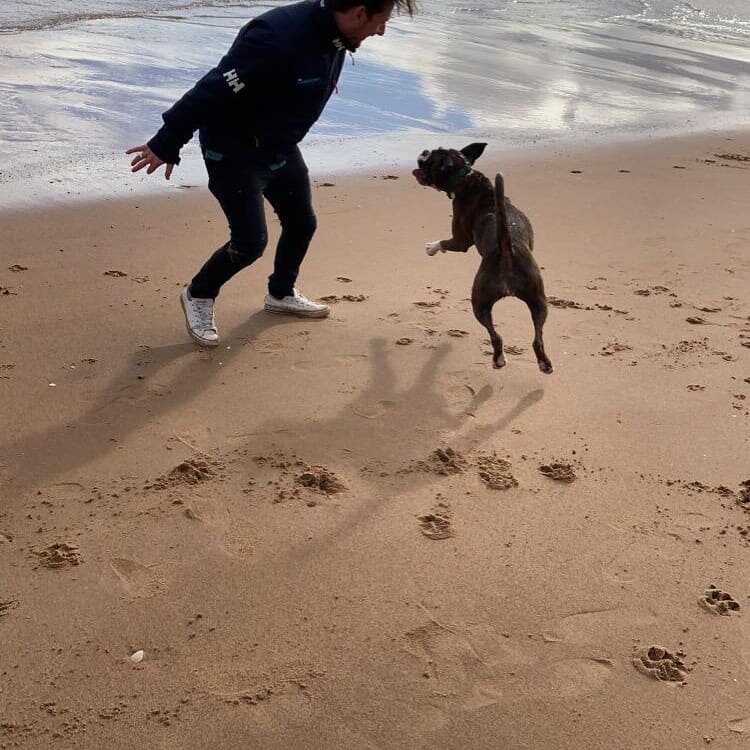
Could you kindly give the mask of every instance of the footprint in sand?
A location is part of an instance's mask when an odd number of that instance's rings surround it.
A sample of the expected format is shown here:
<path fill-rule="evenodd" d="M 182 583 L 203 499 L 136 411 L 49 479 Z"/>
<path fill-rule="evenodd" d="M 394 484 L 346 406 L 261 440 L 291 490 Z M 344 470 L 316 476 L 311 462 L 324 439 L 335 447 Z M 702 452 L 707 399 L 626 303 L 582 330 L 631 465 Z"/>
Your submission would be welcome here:
<path fill-rule="evenodd" d="M 277 704 L 276 709 L 280 715 L 296 715 L 304 704 L 309 711 L 310 695 L 307 691 L 314 681 L 326 676 L 326 671 L 319 666 L 295 660 L 288 663 L 275 664 L 269 672 L 256 671 L 251 665 L 238 664 L 238 660 L 229 657 L 211 663 L 209 667 L 196 667 L 192 672 L 201 690 L 229 704 L 255 706 L 271 701 Z"/>
<path fill-rule="evenodd" d="M 511 472 L 511 464 L 507 461 L 498 457 L 494 454 L 481 456 L 477 460 L 478 473 L 480 478 L 490 489 L 505 490 L 518 486 L 518 482 Z"/>
<path fill-rule="evenodd" d="M 467 468 L 468 464 L 462 454 L 450 447 L 443 448 L 437 448 L 431 453 L 424 467 L 433 473 L 444 476 L 462 473 Z"/>
<path fill-rule="evenodd" d="M 643 674 L 661 681 L 672 682 L 685 682 L 688 669 L 680 657 L 685 655 L 680 652 L 676 655 L 671 653 L 662 646 L 654 645 L 636 651 L 632 661 L 635 668 Z"/>
<path fill-rule="evenodd" d="M 416 517 L 422 534 L 432 540 L 443 540 L 453 537 L 454 533 L 450 518 L 450 510 L 447 504 L 443 503 L 439 503 L 436 509 L 432 513 Z"/>
<path fill-rule="evenodd" d="M 336 304 L 343 301 L 348 302 L 364 302 L 369 298 L 363 294 L 359 294 L 357 295 L 344 295 L 340 296 L 336 295 L 328 295 L 320 298 L 322 302 L 329 304 Z"/>
<path fill-rule="evenodd" d="M 540 472 L 551 479 L 561 482 L 570 483 L 576 479 L 576 475 L 572 467 L 568 464 L 557 462 L 549 464 L 541 465 L 538 467 Z"/>
<path fill-rule="evenodd" d="M 110 566 L 126 593 L 130 596 L 136 598 L 142 598 L 154 595 L 161 589 L 163 582 L 151 569 L 133 560 L 125 558 L 113 558 L 110 562 Z"/>
<path fill-rule="evenodd" d="M 206 459 L 197 457 L 188 459 L 179 464 L 167 474 L 160 477 L 152 484 L 145 485 L 145 489 L 154 489 L 161 490 L 177 486 L 182 484 L 193 485 L 197 485 L 213 478 L 217 475 L 216 467 L 213 463 Z"/>
<path fill-rule="evenodd" d="M 599 691 L 611 677 L 614 670 L 614 664 L 607 658 L 570 658 L 554 662 L 545 669 L 546 677 L 545 682 L 550 681 L 548 692 L 551 694 L 569 697 L 590 694 Z"/>
<path fill-rule="evenodd" d="M 743 481 L 740 485 L 741 489 L 737 498 L 737 502 L 744 510 L 750 511 L 750 479 Z"/>
<path fill-rule="evenodd" d="M 704 595 L 698 598 L 699 605 L 713 614 L 725 615 L 729 615 L 731 611 L 736 611 L 740 610 L 740 604 L 729 594 L 721 591 L 714 586 L 711 586 L 706 590 Z"/>
<path fill-rule="evenodd" d="M 365 361 L 369 358 L 367 354 L 352 354 L 350 355 L 342 355 L 335 357 L 335 361 L 339 364 L 345 365 L 349 365 Z"/>
<path fill-rule="evenodd" d="M 40 493 L 44 495 L 55 502 L 55 504 L 62 503 L 69 500 L 74 501 L 78 500 L 86 493 L 86 489 L 80 482 L 72 481 L 64 481 L 62 482 L 57 482 L 41 488 Z"/>
<path fill-rule="evenodd" d="M 541 631 L 545 642 L 562 642 L 592 648 L 596 644 L 609 642 L 611 634 L 619 630 L 623 622 L 628 622 L 630 627 L 649 627 L 654 625 L 656 621 L 655 617 L 646 610 L 642 610 L 617 607 L 584 610 L 566 615 L 553 622 L 548 630 Z M 607 659 L 600 660 L 607 663 Z"/>
<path fill-rule="evenodd" d="M 0 600 L 0 618 L 6 616 L 12 610 L 19 606 L 19 600 Z"/>
<path fill-rule="evenodd" d="M 294 479 L 296 483 L 306 488 L 328 495 L 341 493 L 346 491 L 347 487 L 338 476 L 325 466 L 312 465 L 308 467 Z"/>
<path fill-rule="evenodd" d="M 451 627 L 433 621 L 406 633 L 404 637 L 404 649 L 419 661 L 423 684 L 430 692 L 434 707 L 443 710 L 474 711 L 499 702 L 502 698 L 501 679 L 494 672 L 491 665 L 495 659 L 490 660 L 490 664 L 481 656 L 468 636 Z M 438 719 L 446 719 L 442 713 Z"/>
<path fill-rule="evenodd" d="M 715 153 L 714 156 L 720 159 L 727 161 L 750 162 L 750 156 L 738 153 L 728 152 L 723 153 Z"/>
<path fill-rule="evenodd" d="M 272 354 L 277 352 L 286 348 L 286 343 L 281 341 L 273 340 L 266 340 L 255 343 L 254 350 L 262 354 Z"/>
<path fill-rule="evenodd" d="M 369 404 L 362 404 L 355 407 L 351 407 L 353 412 L 358 416 L 367 419 L 376 419 L 384 415 L 396 406 L 396 402 L 388 400 L 382 400 L 377 402 Z"/>
<path fill-rule="evenodd" d="M 563 309 L 592 310 L 593 308 L 571 300 L 562 299 L 551 296 L 547 298 L 548 305 Z"/>
<path fill-rule="evenodd" d="M 750 717 L 733 720 L 728 723 L 728 728 L 733 732 L 741 734 L 750 733 Z"/>
<path fill-rule="evenodd" d="M 612 341 L 601 347 L 600 351 L 598 352 L 600 356 L 612 356 L 617 353 L 632 350 L 632 346 L 615 341 Z"/>
<path fill-rule="evenodd" d="M 69 543 L 63 542 L 54 544 L 42 549 L 34 550 L 34 554 L 40 558 L 41 564 L 45 567 L 54 569 L 79 565 L 81 561 L 79 546 Z"/>

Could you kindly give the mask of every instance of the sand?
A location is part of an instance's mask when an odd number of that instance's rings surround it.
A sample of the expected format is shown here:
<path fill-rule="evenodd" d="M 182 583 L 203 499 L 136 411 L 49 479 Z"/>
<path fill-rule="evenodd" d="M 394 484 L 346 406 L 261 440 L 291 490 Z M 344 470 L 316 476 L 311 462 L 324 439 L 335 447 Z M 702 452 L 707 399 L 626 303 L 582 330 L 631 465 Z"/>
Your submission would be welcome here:
<path fill-rule="evenodd" d="M 533 359 L 529 314 L 518 300 L 503 300 L 494 311 L 509 354 L 504 370 L 492 369 L 485 332 L 471 316 L 468 300 L 477 254 L 424 255 L 425 242 L 449 236 L 450 201 L 392 170 L 348 177 L 317 175 L 314 196 L 321 225 L 299 284 L 308 296 L 332 298 L 333 317 L 321 322 L 266 315 L 260 308 L 272 253 L 228 284 L 218 302 L 221 347 L 201 352 L 187 338 L 178 303 L 178 290 L 224 236 L 223 218 L 204 189 L 3 215 L 0 315 L 0 402 L 4 427 L 0 448 L 0 748 L 485 748 L 742 747 L 750 735 L 750 461 L 750 303 L 749 134 L 716 134 L 520 153 L 501 163 L 489 152 L 478 165 L 488 173 L 502 167 L 509 196 L 532 218 L 551 307 L 544 339 L 556 372 L 543 376 Z"/>

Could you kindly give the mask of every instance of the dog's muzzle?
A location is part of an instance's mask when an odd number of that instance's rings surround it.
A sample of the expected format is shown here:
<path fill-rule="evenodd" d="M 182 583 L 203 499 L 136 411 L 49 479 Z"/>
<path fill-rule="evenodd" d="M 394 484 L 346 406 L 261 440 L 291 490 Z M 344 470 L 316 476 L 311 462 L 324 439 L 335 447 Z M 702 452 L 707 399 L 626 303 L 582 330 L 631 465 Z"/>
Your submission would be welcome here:
<path fill-rule="evenodd" d="M 423 170 L 418 168 L 413 170 L 412 173 L 415 178 L 420 185 L 425 186 L 429 186 L 426 180 L 426 176 Z"/>
<path fill-rule="evenodd" d="M 426 173 L 423 167 L 431 152 L 425 149 L 420 155 L 417 160 L 418 164 L 418 168 L 412 171 L 413 176 L 414 176 L 419 184 L 425 186 L 429 186 Z"/>

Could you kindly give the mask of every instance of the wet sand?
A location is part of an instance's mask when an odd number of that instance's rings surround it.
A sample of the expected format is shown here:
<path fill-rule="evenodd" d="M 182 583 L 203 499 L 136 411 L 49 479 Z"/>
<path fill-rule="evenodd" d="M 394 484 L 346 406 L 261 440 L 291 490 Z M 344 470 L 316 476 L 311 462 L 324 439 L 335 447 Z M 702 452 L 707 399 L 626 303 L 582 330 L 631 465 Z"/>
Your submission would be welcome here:
<path fill-rule="evenodd" d="M 224 236 L 223 218 L 204 190 L 2 215 L 4 249 L 0 280 L 0 398 L 5 428 L 0 447 L 0 747 L 31 748 L 482 748 L 741 747 L 750 733 L 749 569 L 750 225 L 747 215 L 750 135 L 735 132 L 613 146 L 519 152 L 501 163 L 491 151 L 476 165 L 489 174 L 502 167 L 508 194 L 533 220 L 551 309 L 544 337 L 556 373 L 546 377 L 535 367 L 529 314 L 518 300 L 503 300 L 494 311 L 510 360 L 503 371 L 492 370 L 485 333 L 471 316 L 468 300 L 477 254 L 425 256 L 424 242 L 448 236 L 451 206 L 445 197 L 416 185 L 407 170 L 377 170 L 355 177 L 316 175 L 315 201 L 321 225 L 299 284 L 307 296 L 332 297 L 332 318 L 303 322 L 265 314 L 260 308 L 272 252 L 225 287 L 217 306 L 222 347 L 200 352 L 186 337 L 177 298 L 180 287 Z"/>
<path fill-rule="evenodd" d="M 383 37 L 370 38 L 345 64 L 337 91 L 305 141 L 306 158 L 315 175 L 397 167 L 404 168 L 421 148 L 451 145 L 458 138 L 480 139 L 512 150 L 557 142 L 649 137 L 745 127 L 750 96 L 750 16 L 743 0 L 704 0 L 692 5 L 671 0 L 624 4 L 608 0 L 563 3 L 546 0 L 516 2 L 424 0 L 415 19 L 395 16 Z M 0 209 L 33 208 L 40 203 L 141 194 L 145 189 L 165 193 L 164 183 L 129 175 L 124 150 L 149 140 L 160 126 L 162 114 L 223 56 L 246 21 L 279 1 L 207 6 L 200 1 L 178 10 L 172 0 L 157 13 L 143 10 L 150 0 L 111 0 L 104 6 L 125 16 L 61 22 L 59 3 L 37 10 L 49 13 L 52 27 L 9 32 L 7 22 L 14 14 L 12 2 L 0 10 L 0 121 Z M 171 185 L 185 188 L 205 184 L 205 172 L 195 138 L 185 148 Z M 71 0 L 64 4 L 70 13 L 102 6 L 104 0 Z M 38 2 L 22 1 L 14 15 L 24 17 Z"/>

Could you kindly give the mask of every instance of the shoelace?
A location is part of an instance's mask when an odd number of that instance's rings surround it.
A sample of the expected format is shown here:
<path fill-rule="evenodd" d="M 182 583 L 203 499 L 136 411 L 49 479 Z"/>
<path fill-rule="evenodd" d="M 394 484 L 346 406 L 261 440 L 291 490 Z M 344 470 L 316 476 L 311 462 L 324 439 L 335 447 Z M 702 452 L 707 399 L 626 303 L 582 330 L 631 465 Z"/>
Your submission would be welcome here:
<path fill-rule="evenodd" d="M 296 302 L 303 307 L 316 308 L 319 306 L 308 299 L 300 292 L 295 288 L 293 290 L 293 296 Z"/>
<path fill-rule="evenodd" d="M 201 327 L 214 329 L 213 312 L 213 305 L 212 301 L 194 300 L 196 311 Z"/>

